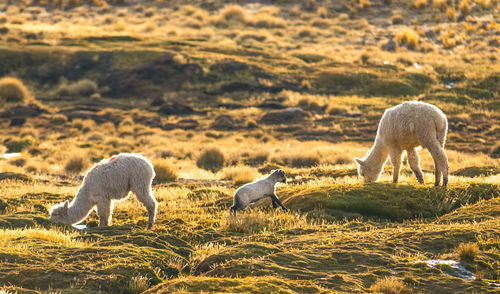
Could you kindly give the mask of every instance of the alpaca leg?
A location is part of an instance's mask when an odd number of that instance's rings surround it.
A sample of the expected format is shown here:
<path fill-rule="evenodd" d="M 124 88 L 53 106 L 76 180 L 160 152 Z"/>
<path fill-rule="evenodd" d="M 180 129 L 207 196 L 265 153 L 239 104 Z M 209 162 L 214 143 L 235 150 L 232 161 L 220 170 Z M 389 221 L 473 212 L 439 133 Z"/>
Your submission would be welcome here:
<path fill-rule="evenodd" d="M 443 175 L 443 186 L 447 186 L 448 180 L 448 160 L 443 148 L 437 145 L 436 145 L 431 148 L 429 148 L 429 151 L 434 160 L 436 173 L 435 176 L 435 186 L 439 186 L 440 181 L 441 179 L 441 175 Z"/>
<path fill-rule="evenodd" d="M 391 149 L 390 152 L 391 161 L 393 165 L 393 182 L 396 183 L 398 182 L 400 167 L 401 163 L 401 159 L 402 151 L 400 150 L 395 149 Z"/>
<path fill-rule="evenodd" d="M 286 208 L 275 194 L 272 194 L 271 197 L 271 199 L 275 202 L 286 212 L 289 210 Z"/>
<path fill-rule="evenodd" d="M 420 184 L 424 184 L 423 174 L 421 169 L 420 166 L 420 159 L 417 152 L 415 148 L 414 148 L 407 150 L 408 160 L 410 168 L 411 168 Z"/>
<path fill-rule="evenodd" d="M 148 214 L 148 229 L 151 229 L 154 224 L 156 215 L 157 207 L 157 202 L 154 197 L 152 192 L 151 187 L 146 187 L 138 191 L 134 191 L 138 200 L 146 207 Z"/>
<path fill-rule="evenodd" d="M 112 212 L 112 202 L 109 200 L 104 200 L 98 203 L 97 204 L 97 212 L 99 219 L 99 227 L 104 227 L 109 225 L 110 223 Z"/>
<path fill-rule="evenodd" d="M 272 202 L 272 204 L 273 208 L 277 208 L 278 206 L 278 205 L 275 200 L 271 198 Z"/>

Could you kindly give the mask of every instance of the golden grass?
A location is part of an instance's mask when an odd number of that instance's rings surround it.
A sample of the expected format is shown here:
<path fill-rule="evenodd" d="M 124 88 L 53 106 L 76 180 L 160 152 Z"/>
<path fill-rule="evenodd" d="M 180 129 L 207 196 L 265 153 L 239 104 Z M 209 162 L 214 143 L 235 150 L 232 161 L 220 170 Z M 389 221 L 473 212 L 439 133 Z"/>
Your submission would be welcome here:
<path fill-rule="evenodd" d="M 254 210 L 238 212 L 236 216 L 228 215 L 222 218 L 220 228 L 223 230 L 248 234 L 256 233 L 271 232 L 296 228 L 300 228 L 303 229 L 309 227 L 312 223 L 307 220 L 305 216 L 298 213 L 284 213 L 281 209 L 277 209 L 271 212 L 266 212 L 259 210 Z"/>
<path fill-rule="evenodd" d="M 0 229 L 0 242 L 3 244 L 0 246 L 0 250 L 9 250 L 9 244 L 15 240 L 23 239 L 30 240 L 36 239 L 37 240 L 46 241 L 58 246 L 69 248 L 82 248 L 88 246 L 87 242 L 82 241 L 74 239 L 80 234 L 75 232 L 73 233 L 65 232 L 54 229 L 34 228 L 26 228 L 22 229 Z"/>

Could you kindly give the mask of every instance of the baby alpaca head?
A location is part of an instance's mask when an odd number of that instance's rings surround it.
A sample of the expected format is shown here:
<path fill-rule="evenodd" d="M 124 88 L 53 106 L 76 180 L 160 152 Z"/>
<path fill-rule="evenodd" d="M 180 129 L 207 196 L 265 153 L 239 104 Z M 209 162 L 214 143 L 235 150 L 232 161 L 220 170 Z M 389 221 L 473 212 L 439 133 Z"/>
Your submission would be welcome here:
<path fill-rule="evenodd" d="M 358 175 L 363 178 L 365 182 L 374 182 L 378 181 L 381 173 L 381 170 L 377 170 L 377 168 L 372 165 L 368 164 L 365 160 L 359 158 L 355 158 L 355 162 L 356 162 L 358 166 L 357 171 L 358 171 Z"/>
<path fill-rule="evenodd" d="M 286 179 L 285 172 L 281 169 L 277 169 L 279 170 L 273 170 L 271 173 L 271 177 L 277 182 L 279 182 L 286 183 Z"/>
<path fill-rule="evenodd" d="M 60 203 L 52 207 L 50 211 L 50 220 L 65 223 L 69 223 L 68 220 L 68 210 L 69 202 L 68 200 L 64 201 L 66 202 Z"/>

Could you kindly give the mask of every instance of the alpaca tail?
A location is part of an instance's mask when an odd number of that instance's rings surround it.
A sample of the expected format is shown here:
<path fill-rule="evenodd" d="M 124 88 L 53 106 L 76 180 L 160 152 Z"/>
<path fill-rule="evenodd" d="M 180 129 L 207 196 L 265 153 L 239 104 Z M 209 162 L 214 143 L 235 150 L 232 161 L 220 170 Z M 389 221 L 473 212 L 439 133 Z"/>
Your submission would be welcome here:
<path fill-rule="evenodd" d="M 440 121 L 436 121 L 436 119 L 434 119 L 436 134 L 436 138 L 440 145 L 440 146 L 444 148 L 445 143 L 447 134 L 448 127 L 448 123 L 446 118 L 442 119 L 438 120 Z"/>

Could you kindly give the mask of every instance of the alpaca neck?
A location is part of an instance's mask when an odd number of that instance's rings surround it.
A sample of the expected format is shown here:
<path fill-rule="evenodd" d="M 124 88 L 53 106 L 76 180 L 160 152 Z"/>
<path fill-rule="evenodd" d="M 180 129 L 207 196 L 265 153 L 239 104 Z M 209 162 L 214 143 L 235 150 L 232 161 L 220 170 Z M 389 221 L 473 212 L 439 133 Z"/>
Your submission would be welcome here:
<path fill-rule="evenodd" d="M 367 156 L 365 160 L 365 163 L 369 165 L 374 169 L 378 171 L 381 171 L 387 159 L 389 152 L 388 148 L 379 140 L 376 140 L 374 145 Z"/>
<path fill-rule="evenodd" d="M 84 220 L 90 213 L 95 204 L 91 202 L 84 189 L 80 188 L 76 196 L 73 200 L 68 207 L 68 215 L 67 222 L 71 224 L 76 224 Z"/>
<path fill-rule="evenodd" d="M 269 175 L 265 178 L 267 182 L 268 182 L 273 186 L 275 186 L 277 182 L 275 178 L 274 178 L 272 174 L 270 175 Z"/>

